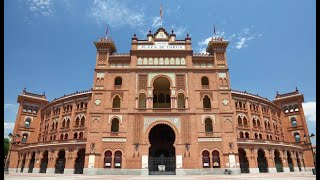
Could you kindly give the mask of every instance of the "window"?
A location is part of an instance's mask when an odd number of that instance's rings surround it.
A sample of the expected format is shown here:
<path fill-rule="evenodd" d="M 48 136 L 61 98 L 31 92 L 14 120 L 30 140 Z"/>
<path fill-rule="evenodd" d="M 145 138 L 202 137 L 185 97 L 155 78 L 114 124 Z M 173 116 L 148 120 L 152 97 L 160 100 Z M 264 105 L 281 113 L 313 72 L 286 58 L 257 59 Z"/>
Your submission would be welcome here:
<path fill-rule="evenodd" d="M 292 127 L 297 127 L 297 119 L 295 117 L 291 117 L 290 119 L 291 121 Z"/>
<path fill-rule="evenodd" d="M 242 120 L 240 116 L 238 116 L 238 124 L 241 125 L 242 125 Z"/>
<path fill-rule="evenodd" d="M 83 133 L 84 132 L 80 132 L 79 135 L 79 139 L 80 139 L 84 138 Z"/>
<path fill-rule="evenodd" d="M 203 108 L 211 108 L 211 103 L 210 99 L 206 94 L 203 99 Z"/>
<path fill-rule="evenodd" d="M 25 128 L 30 128 L 31 118 L 26 118 L 25 123 Z"/>
<path fill-rule="evenodd" d="M 153 103 L 157 103 L 158 101 L 158 99 L 156 94 L 154 94 L 153 101 Z"/>
<path fill-rule="evenodd" d="M 295 140 L 296 142 L 300 142 L 300 134 L 298 133 L 294 133 Z"/>
<path fill-rule="evenodd" d="M 78 126 L 80 121 L 80 118 L 78 116 L 76 119 L 75 125 Z"/>
<path fill-rule="evenodd" d="M 66 124 L 65 120 L 63 120 L 62 124 L 62 128 L 64 128 Z"/>
<path fill-rule="evenodd" d="M 256 121 L 257 120 L 253 119 L 253 126 L 256 127 L 257 126 Z"/>
<path fill-rule="evenodd" d="M 249 133 L 247 131 L 245 134 L 245 138 L 249 138 Z"/>
<path fill-rule="evenodd" d="M 113 108 L 120 108 L 120 97 L 117 95 L 116 95 L 113 100 Z"/>
<path fill-rule="evenodd" d="M 205 132 L 213 132 L 212 121 L 210 118 L 206 118 L 205 121 Z"/>
<path fill-rule="evenodd" d="M 257 126 L 260 127 L 260 120 L 258 118 L 257 122 Z"/>
<path fill-rule="evenodd" d="M 162 94 L 159 94 L 158 104 L 159 103 L 164 103 L 165 102 L 165 98 L 164 94 L 160 93 Z"/>
<path fill-rule="evenodd" d="M 121 86 L 122 84 L 122 78 L 120 77 L 116 77 L 115 80 L 114 85 L 116 85 Z"/>
<path fill-rule="evenodd" d="M 69 128 L 70 126 L 70 119 L 67 119 L 66 127 Z"/>
<path fill-rule="evenodd" d="M 170 103 L 171 99 L 169 94 L 167 94 L 166 97 L 166 101 L 164 102 L 169 103 Z"/>
<path fill-rule="evenodd" d="M 209 84 L 209 82 L 208 77 L 205 76 L 201 78 L 201 82 L 202 86 L 208 86 Z"/>
<path fill-rule="evenodd" d="M 78 137 L 78 133 L 76 132 L 75 131 L 73 139 L 77 139 Z"/>
<path fill-rule="evenodd" d="M 119 132 L 119 120 L 116 118 L 112 120 L 111 128 L 111 132 Z"/>
<path fill-rule="evenodd" d="M 216 150 L 215 149 L 212 153 L 212 156 L 213 168 L 220 168 L 220 159 L 219 152 Z"/>
<path fill-rule="evenodd" d="M 185 108 L 185 98 L 183 93 L 179 93 L 178 98 L 178 108 Z"/>
<path fill-rule="evenodd" d="M 64 135 L 64 139 L 68 139 L 68 134 L 67 133 Z"/>
<path fill-rule="evenodd" d="M 85 125 L 85 118 L 84 115 L 81 119 L 81 126 Z"/>
<path fill-rule="evenodd" d="M 248 122 L 246 117 L 243 118 L 244 125 L 248 125 Z"/>
<path fill-rule="evenodd" d="M 262 134 L 259 134 L 259 139 L 262 139 Z"/>
<path fill-rule="evenodd" d="M 138 108 L 146 108 L 146 95 L 143 93 L 142 92 L 139 96 L 139 104 Z"/>
<path fill-rule="evenodd" d="M 60 140 L 63 140 L 64 135 L 62 134 L 60 134 Z"/>
<path fill-rule="evenodd" d="M 27 142 L 28 134 L 26 133 L 25 132 L 22 136 L 22 140 L 21 141 L 22 143 L 26 143 Z"/>
<path fill-rule="evenodd" d="M 255 133 L 255 139 L 258 139 L 258 135 L 259 134 Z"/>
<path fill-rule="evenodd" d="M 240 138 L 244 138 L 244 136 L 243 132 L 240 132 Z"/>

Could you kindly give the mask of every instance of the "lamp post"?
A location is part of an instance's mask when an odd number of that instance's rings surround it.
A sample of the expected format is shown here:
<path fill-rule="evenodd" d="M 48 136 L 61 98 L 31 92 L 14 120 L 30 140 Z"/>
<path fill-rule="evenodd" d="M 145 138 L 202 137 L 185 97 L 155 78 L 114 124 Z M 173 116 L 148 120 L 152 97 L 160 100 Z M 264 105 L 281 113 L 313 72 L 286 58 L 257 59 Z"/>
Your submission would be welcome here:
<path fill-rule="evenodd" d="M 17 137 L 21 137 L 20 136 L 19 134 L 14 135 L 11 133 L 10 132 L 8 136 L 9 138 L 9 146 L 10 146 L 8 154 L 6 158 L 6 162 L 5 166 L 4 171 L 5 174 L 9 174 L 9 168 L 10 158 L 12 147 L 12 145 L 17 144 L 21 143 L 19 142 L 21 141 L 15 142 L 15 138 Z M 11 141 L 12 138 L 12 143 Z"/>
<path fill-rule="evenodd" d="M 309 136 L 305 135 L 304 134 L 304 138 L 308 138 L 309 142 L 310 143 L 306 142 L 305 141 L 305 145 L 310 145 L 311 146 L 311 150 L 313 159 L 313 163 L 315 167 L 315 162 L 313 149 L 311 139 L 313 139 L 315 136 L 312 132 L 310 136 L 308 135 Z"/>

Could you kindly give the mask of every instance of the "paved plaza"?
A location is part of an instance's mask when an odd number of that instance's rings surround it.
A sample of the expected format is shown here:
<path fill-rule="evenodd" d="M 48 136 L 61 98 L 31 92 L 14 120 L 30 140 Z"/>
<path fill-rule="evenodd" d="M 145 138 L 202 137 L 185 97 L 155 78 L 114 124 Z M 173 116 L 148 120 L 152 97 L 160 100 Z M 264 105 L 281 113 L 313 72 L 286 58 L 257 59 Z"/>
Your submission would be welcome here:
<path fill-rule="evenodd" d="M 4 180 L 56 180 L 57 178 L 60 180 L 101 180 L 105 179 L 110 180 L 163 180 L 161 179 L 168 180 L 216 180 L 220 179 L 235 180 L 252 180 L 257 179 L 261 180 L 265 179 L 278 180 L 290 179 L 291 180 L 315 180 L 317 175 L 313 175 L 312 172 L 292 172 L 290 173 L 276 173 L 272 174 L 268 173 L 252 174 L 225 175 L 199 175 L 177 176 L 170 175 L 158 176 L 154 175 L 150 176 L 142 176 L 120 175 L 76 175 L 54 174 L 55 175 L 49 174 L 22 174 L 24 173 L 4 175 Z"/>

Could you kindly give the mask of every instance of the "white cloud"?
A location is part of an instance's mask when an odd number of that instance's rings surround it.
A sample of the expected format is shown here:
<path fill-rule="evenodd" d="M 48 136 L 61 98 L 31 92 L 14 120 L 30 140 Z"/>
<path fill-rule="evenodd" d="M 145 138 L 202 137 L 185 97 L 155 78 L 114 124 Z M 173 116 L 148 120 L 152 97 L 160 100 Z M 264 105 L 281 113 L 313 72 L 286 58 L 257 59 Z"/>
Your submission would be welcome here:
<path fill-rule="evenodd" d="M 4 104 L 4 111 L 13 112 L 17 112 L 18 108 L 19 105 L 17 104 L 13 104 L 7 103 L 9 104 Z"/>
<path fill-rule="evenodd" d="M 302 103 L 303 108 L 305 116 L 307 121 L 314 122 L 316 122 L 316 102 L 304 102 L 306 103 Z"/>
<path fill-rule="evenodd" d="M 33 13 L 33 15 L 37 16 L 40 15 L 44 16 L 48 16 L 52 15 L 54 10 L 53 8 L 53 4 L 51 0 L 28 0 L 26 1 L 29 11 Z"/>
<path fill-rule="evenodd" d="M 155 28 L 159 28 L 161 24 L 161 20 L 160 16 L 157 16 L 153 18 L 153 20 L 152 27 Z"/>
<path fill-rule="evenodd" d="M 98 0 L 94 0 L 92 7 L 91 7 L 89 16 L 95 18 L 97 23 L 100 24 L 108 24 L 111 26 L 119 26 L 128 25 L 132 27 L 140 27 L 144 25 L 144 14 L 138 10 L 134 10 L 134 9 L 130 7 L 122 1 L 108 0 L 110 1 Z"/>
<path fill-rule="evenodd" d="M 12 133 L 13 132 L 14 124 L 16 123 L 4 123 L 4 137 L 6 137 L 7 138 L 9 133 Z"/>
<path fill-rule="evenodd" d="M 230 34 L 228 34 L 223 31 L 217 31 L 215 35 L 209 37 L 204 39 L 204 40 L 198 42 L 198 48 L 195 48 L 202 53 L 205 52 L 206 47 L 213 36 L 214 37 L 222 37 L 225 39 L 223 40 L 229 41 L 229 46 L 228 50 L 233 49 L 237 49 L 239 50 L 243 48 L 248 46 L 248 41 L 250 41 L 259 38 L 257 37 L 262 37 L 263 34 L 261 33 L 252 32 L 254 27 L 256 26 L 251 25 L 250 27 L 244 28 L 239 32 Z"/>
<path fill-rule="evenodd" d="M 173 25 L 172 24 L 171 29 L 173 29 L 175 34 L 177 35 L 175 36 L 179 36 L 186 35 L 187 28 L 184 26 L 179 26 Z"/>

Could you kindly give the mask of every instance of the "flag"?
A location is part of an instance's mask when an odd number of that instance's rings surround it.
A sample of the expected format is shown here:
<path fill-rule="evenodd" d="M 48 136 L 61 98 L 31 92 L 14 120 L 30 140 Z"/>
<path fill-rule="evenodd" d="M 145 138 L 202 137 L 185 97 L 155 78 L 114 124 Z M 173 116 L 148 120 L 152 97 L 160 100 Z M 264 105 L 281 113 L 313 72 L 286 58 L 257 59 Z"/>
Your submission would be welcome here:
<path fill-rule="evenodd" d="M 107 25 L 106 34 L 106 38 L 108 34 L 109 24 Z"/>
<path fill-rule="evenodd" d="M 162 5 L 161 3 L 160 10 L 160 16 L 162 19 L 163 15 Z"/>
<path fill-rule="evenodd" d="M 214 35 L 216 35 L 215 24 L 214 26 Z"/>

